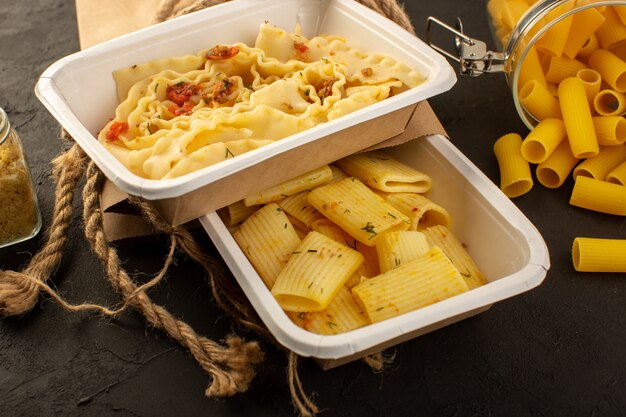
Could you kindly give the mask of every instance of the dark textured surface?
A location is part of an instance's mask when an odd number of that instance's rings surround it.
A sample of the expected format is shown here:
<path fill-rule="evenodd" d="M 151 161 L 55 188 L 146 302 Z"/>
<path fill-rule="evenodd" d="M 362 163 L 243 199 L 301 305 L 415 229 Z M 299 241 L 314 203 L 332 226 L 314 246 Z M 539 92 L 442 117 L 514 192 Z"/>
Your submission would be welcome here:
<path fill-rule="evenodd" d="M 316 393 L 316 401 L 328 416 L 626 416 L 626 282 L 624 274 L 577 274 L 571 266 L 570 247 L 574 236 L 626 237 L 626 222 L 621 218 L 589 212 L 568 205 L 572 184 L 571 179 L 556 192 L 539 186 L 514 202 L 541 231 L 550 249 L 552 266 L 544 283 L 536 289 L 497 304 L 483 314 L 395 347 L 395 361 L 383 374 L 375 374 L 360 361 L 326 372 L 309 360 L 302 361 L 301 374 L 306 391 Z M 88 315 L 67 313 L 52 302 L 43 300 L 32 312 L 21 318 L 0 321 L 0 416 L 72 416 L 76 415 L 127 416 L 289 416 L 294 414 L 285 379 L 285 357 L 266 345 L 267 358 L 248 393 L 226 400 L 209 400 L 202 395 L 209 380 L 187 353 L 159 332 L 144 328 L 143 318 L 129 311 L 113 322 Z M 51 158 L 67 146 L 58 139 L 58 126 L 32 93 L 38 75 L 53 61 L 79 49 L 72 0 L 0 0 L 0 106 L 6 109 L 24 141 L 36 180 L 46 228 L 49 224 L 53 203 L 53 185 L 48 177 Z M 494 181 L 498 181 L 497 166 L 490 147 L 498 136 L 511 131 L 526 133 L 515 112 L 503 75 L 460 80 L 451 91 L 430 101 L 456 145 Z M 230 321 L 214 306 L 200 269 L 182 257 L 163 284 L 150 295 L 203 333 L 218 339 L 232 331 Z M 85 243 L 77 213 L 63 261 L 51 283 L 71 302 L 91 301 L 111 305 L 119 301 Z M 478 38 L 489 39 L 483 1 L 440 0 L 431 2 L 407 2 L 407 8 L 421 37 L 426 16 L 433 14 L 451 23 L 457 14 L 464 19 L 466 32 Z M 119 248 L 129 271 L 156 272 L 165 254 L 165 241 L 154 241 L 143 245 Z M 0 251 L 0 268 L 19 268 L 37 248 L 40 241 L 36 240 Z M 199 235 L 208 248 L 213 246 Z"/>

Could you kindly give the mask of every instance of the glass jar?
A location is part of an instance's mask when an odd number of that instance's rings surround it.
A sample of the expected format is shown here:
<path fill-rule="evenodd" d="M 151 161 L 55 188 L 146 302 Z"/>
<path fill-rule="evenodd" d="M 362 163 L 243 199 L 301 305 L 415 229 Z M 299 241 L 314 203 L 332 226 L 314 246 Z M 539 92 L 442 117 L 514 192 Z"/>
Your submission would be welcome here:
<path fill-rule="evenodd" d="M 41 217 L 32 180 L 20 138 L 12 127 L 4 110 L 0 107 L 0 248 L 29 239 L 37 234 L 41 227 Z"/>
<path fill-rule="evenodd" d="M 490 28 L 497 46 L 501 48 L 502 52 L 489 51 L 484 42 L 470 37 L 463 33 L 463 28 L 460 19 L 454 28 L 432 17 L 427 18 L 427 35 L 430 46 L 460 64 L 461 75 L 478 76 L 484 73 L 504 72 L 511 90 L 517 112 L 524 123 L 531 129 L 542 119 L 532 114 L 522 102 L 529 71 L 522 69 L 537 66 L 538 71 L 547 72 L 551 57 L 564 57 L 578 60 L 586 68 L 588 55 L 582 57 L 578 55 L 585 48 L 599 47 L 607 49 L 626 61 L 626 7 L 619 7 L 625 11 L 618 14 L 612 11 L 618 9 L 613 6 L 626 6 L 626 0 L 487 0 L 487 8 Z M 433 23 L 453 33 L 455 37 L 455 51 L 450 52 L 434 44 L 432 40 Z M 612 18 L 617 19 L 616 27 L 620 33 L 611 33 L 606 36 L 615 38 L 613 43 L 603 45 L 599 43 L 594 31 L 607 20 L 610 11 Z M 556 96 L 556 84 L 548 82 L 545 86 L 552 96 Z M 563 47 L 568 42 L 576 45 L 564 54 Z M 603 22 L 587 15 L 602 15 Z M 541 50 L 542 54 L 537 55 L 537 50 Z M 593 34 L 587 37 L 587 31 Z"/>

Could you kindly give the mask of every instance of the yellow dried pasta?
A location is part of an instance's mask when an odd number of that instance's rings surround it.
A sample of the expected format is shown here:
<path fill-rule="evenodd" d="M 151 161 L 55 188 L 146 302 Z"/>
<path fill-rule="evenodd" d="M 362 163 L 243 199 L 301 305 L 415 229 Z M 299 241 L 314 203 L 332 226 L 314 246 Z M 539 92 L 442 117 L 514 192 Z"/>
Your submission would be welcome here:
<path fill-rule="evenodd" d="M 616 146 L 608 146 L 602 147 L 597 155 L 584 161 L 575 168 L 573 172 L 574 179 L 580 174 L 581 175 L 604 181 L 606 178 L 608 173 L 624 161 L 626 161 L 626 145 L 618 145 Z"/>
<path fill-rule="evenodd" d="M 529 163 L 522 156 L 521 151 L 522 139 L 518 134 L 512 133 L 503 136 L 497 140 L 494 146 L 494 150 L 498 163 L 500 171 L 501 183 L 500 188 L 508 197 L 512 198 L 520 196 L 528 192 L 532 188 L 533 184 Z"/>
<path fill-rule="evenodd" d="M 599 180 L 580 175 L 576 179 L 570 199 L 570 204 L 579 207 L 600 212 L 617 215 L 626 216 L 626 186 Z"/>
<path fill-rule="evenodd" d="M 578 237 L 574 239 L 572 250 L 572 259 L 575 270 L 582 272 L 601 272 L 622 273 L 626 272 L 626 240 L 622 239 L 605 239 Z"/>

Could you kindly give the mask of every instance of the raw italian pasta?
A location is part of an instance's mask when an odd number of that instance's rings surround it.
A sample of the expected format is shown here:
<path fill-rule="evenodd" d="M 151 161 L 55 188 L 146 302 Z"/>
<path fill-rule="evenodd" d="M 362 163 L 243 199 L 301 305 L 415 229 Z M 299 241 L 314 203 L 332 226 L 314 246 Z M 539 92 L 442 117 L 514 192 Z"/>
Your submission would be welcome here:
<path fill-rule="evenodd" d="M 601 87 L 601 75 L 597 71 L 587 68 L 579 70 L 576 74 L 577 78 L 582 81 L 590 108 L 593 107 L 593 103 L 596 96 L 599 92 Z"/>
<path fill-rule="evenodd" d="M 610 146 L 623 144 L 626 140 L 626 119 L 621 116 L 614 116 L 610 117 L 594 117 L 593 119 L 594 129 L 596 133 L 597 141 L 600 146 Z"/>
<path fill-rule="evenodd" d="M 497 140 L 494 146 L 494 152 L 498 161 L 500 171 L 501 181 L 500 187 L 505 194 L 511 198 L 520 196 L 528 192 L 532 188 L 533 184 L 529 163 L 522 157 L 521 150 L 522 139 L 518 134 L 512 133 L 503 136 Z"/>
<path fill-rule="evenodd" d="M 625 161 L 608 173 L 606 178 L 607 182 L 618 184 L 626 187 L 626 161 Z"/>
<path fill-rule="evenodd" d="M 622 93 L 609 89 L 605 89 L 597 93 L 593 101 L 593 109 L 601 116 L 621 116 L 626 110 L 626 96 Z"/>
<path fill-rule="evenodd" d="M 626 145 L 621 145 L 617 146 L 608 146 L 601 148 L 599 153 L 595 156 L 587 159 L 580 164 L 574 169 L 573 174 L 574 178 L 581 175 L 604 181 L 608 173 L 624 161 L 626 161 Z"/>
<path fill-rule="evenodd" d="M 520 102 L 533 117 L 538 120 L 542 120 L 548 118 L 562 118 L 561 110 L 558 99 L 548 90 L 547 86 L 542 85 L 539 81 L 533 79 L 527 82 L 521 89 L 519 95 Z"/>
<path fill-rule="evenodd" d="M 158 60 L 116 71 L 115 76 L 119 93 L 124 98 L 115 111 L 115 117 L 98 133 L 98 141 L 136 175 L 150 179 L 175 178 L 234 157 L 354 111 L 421 84 L 426 77 L 404 64 L 384 55 L 364 52 L 349 46 L 343 38 L 336 36 L 318 36 L 308 40 L 298 32 L 290 33 L 265 23 L 260 28 L 254 47 L 239 43 L 231 45 L 218 45 L 194 55 Z"/>
<path fill-rule="evenodd" d="M 533 163 L 540 163 L 545 161 L 565 138 L 566 134 L 565 126 L 561 120 L 557 119 L 544 119 L 535 127 L 523 141 L 520 149 L 522 157 L 527 161 Z"/>
<path fill-rule="evenodd" d="M 626 240 L 622 239 L 605 239 L 578 237 L 574 239 L 572 250 L 572 258 L 574 267 L 576 271 L 585 272 L 626 272 Z"/>
<path fill-rule="evenodd" d="M 560 83 L 558 89 L 561 109 L 563 118 L 573 155 L 579 158 L 583 158 L 594 156 L 598 153 L 598 147 L 597 140 L 590 110 L 588 106 L 584 85 L 578 78 L 570 77 Z"/>
<path fill-rule="evenodd" d="M 537 180 L 544 186 L 548 188 L 557 188 L 562 185 L 572 170 L 580 160 L 573 155 L 570 147 L 567 141 L 563 141 L 548 158 L 537 166 L 536 171 Z"/>
<path fill-rule="evenodd" d="M 576 206 L 600 212 L 617 215 L 626 216 L 626 186 L 599 180 L 580 175 L 576 179 L 570 199 L 570 204 Z"/>

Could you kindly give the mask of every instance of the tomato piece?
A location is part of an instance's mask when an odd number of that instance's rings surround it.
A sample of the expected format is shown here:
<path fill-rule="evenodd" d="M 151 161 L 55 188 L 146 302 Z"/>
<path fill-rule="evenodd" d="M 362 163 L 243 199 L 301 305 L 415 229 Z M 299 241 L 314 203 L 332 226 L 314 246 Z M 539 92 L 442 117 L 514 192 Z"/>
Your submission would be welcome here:
<path fill-rule="evenodd" d="M 307 52 L 309 49 L 309 47 L 303 43 L 301 42 L 294 41 L 293 43 L 294 47 L 298 52 L 303 53 Z"/>
<path fill-rule="evenodd" d="M 223 80 L 219 80 L 214 84 L 212 92 L 210 96 L 210 100 L 215 101 L 222 104 L 228 102 L 228 97 L 232 92 L 234 86 L 234 82 L 229 78 L 224 78 Z"/>
<path fill-rule="evenodd" d="M 239 53 L 239 47 L 235 46 L 216 45 L 216 46 L 212 48 L 208 51 L 206 56 L 208 60 L 222 60 L 229 59 L 233 57 Z"/>
<path fill-rule="evenodd" d="M 193 83 L 186 82 L 182 82 L 174 85 L 169 85 L 166 90 L 168 99 L 175 103 L 179 106 L 183 106 L 185 102 L 189 100 L 193 95 L 198 93 L 199 89 L 199 86 Z"/>
<path fill-rule="evenodd" d="M 128 131 L 129 127 L 128 122 L 123 122 L 117 121 L 112 123 L 109 129 L 106 134 L 106 139 L 110 141 L 115 141 L 119 140 L 119 135 Z"/>

